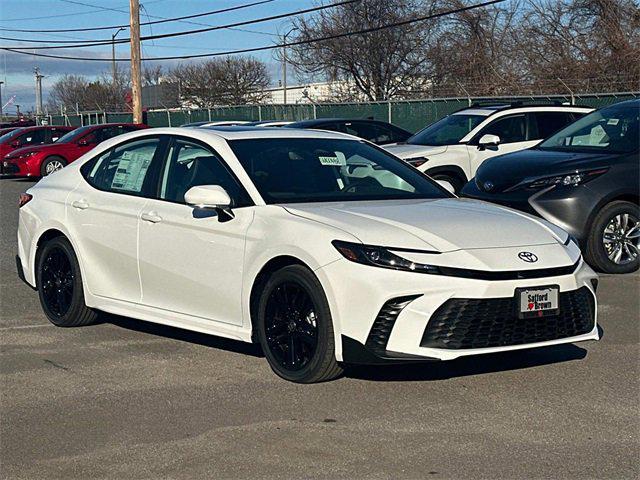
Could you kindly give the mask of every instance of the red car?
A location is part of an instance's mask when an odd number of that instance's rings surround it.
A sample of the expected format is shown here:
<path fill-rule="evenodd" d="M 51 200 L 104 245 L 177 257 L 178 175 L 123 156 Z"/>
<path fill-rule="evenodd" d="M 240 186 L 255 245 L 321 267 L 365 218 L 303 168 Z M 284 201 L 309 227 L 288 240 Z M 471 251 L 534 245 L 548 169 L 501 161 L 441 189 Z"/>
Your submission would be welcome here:
<path fill-rule="evenodd" d="M 3 173 L 13 175 L 27 177 L 38 177 L 45 176 L 64 167 L 92 149 L 101 142 L 118 135 L 149 127 L 141 124 L 114 123 L 114 124 L 91 125 L 78 128 L 66 134 L 53 144 L 22 148 L 14 151 L 4 157 L 2 162 L 3 168 Z"/>
<path fill-rule="evenodd" d="M 13 151 L 26 147 L 34 147 L 52 143 L 56 141 L 61 137 L 74 129 L 76 127 L 56 126 L 34 126 L 32 127 L 12 127 L 0 136 L 0 159 L 4 158 L 5 156 Z"/>

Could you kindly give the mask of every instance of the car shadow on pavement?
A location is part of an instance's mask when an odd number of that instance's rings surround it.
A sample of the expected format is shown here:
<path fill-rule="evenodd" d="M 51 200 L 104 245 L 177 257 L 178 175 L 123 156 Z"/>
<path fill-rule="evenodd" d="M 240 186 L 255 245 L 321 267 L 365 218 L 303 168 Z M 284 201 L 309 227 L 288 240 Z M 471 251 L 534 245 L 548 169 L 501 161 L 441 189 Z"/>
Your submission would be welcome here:
<path fill-rule="evenodd" d="M 124 329 L 190 343 L 255 357 L 264 357 L 260 345 L 247 343 L 207 334 L 187 330 L 125 317 L 105 314 L 101 316 L 100 323 L 111 324 Z"/>
<path fill-rule="evenodd" d="M 373 366 L 347 366 L 345 370 L 345 376 L 350 378 L 374 381 L 429 381 L 476 375 L 528 368 L 583 359 L 587 354 L 586 350 L 571 344 L 560 345 L 534 349 L 466 357 L 450 361 L 434 362 L 425 362 L 406 364 Z"/>

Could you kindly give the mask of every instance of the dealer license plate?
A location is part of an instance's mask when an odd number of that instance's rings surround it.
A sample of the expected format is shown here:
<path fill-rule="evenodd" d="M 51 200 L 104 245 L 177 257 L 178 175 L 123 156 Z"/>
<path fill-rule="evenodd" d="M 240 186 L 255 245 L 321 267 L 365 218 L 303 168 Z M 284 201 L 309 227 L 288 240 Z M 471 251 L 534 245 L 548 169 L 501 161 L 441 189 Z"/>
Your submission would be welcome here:
<path fill-rule="evenodd" d="M 519 312 L 521 318 L 532 317 L 539 317 L 548 315 L 557 314 L 559 307 L 559 287 L 543 287 L 545 288 L 518 289 L 517 296 L 519 295 Z"/>

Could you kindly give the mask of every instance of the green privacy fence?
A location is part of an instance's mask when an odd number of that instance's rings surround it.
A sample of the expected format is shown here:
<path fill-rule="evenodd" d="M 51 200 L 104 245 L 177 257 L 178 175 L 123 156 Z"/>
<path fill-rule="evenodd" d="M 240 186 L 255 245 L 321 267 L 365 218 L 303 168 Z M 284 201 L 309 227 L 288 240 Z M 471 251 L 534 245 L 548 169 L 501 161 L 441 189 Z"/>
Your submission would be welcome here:
<path fill-rule="evenodd" d="M 521 101 L 525 103 L 544 103 L 561 102 L 598 108 L 632 98 L 640 98 L 640 92 L 621 93 L 566 95 L 468 98 L 448 98 L 383 102 L 270 105 L 225 106 L 207 109 L 150 111 L 145 113 L 145 122 L 152 127 L 179 126 L 185 123 L 204 121 L 233 120 L 290 120 L 294 121 L 317 118 L 339 117 L 344 118 L 371 118 L 391 122 L 401 127 L 413 132 L 455 111 L 477 102 L 505 103 Z M 58 124 L 78 126 L 92 124 L 118 122 L 132 122 L 131 113 L 111 112 L 88 112 L 75 115 L 53 115 L 48 118 L 50 124 Z"/>

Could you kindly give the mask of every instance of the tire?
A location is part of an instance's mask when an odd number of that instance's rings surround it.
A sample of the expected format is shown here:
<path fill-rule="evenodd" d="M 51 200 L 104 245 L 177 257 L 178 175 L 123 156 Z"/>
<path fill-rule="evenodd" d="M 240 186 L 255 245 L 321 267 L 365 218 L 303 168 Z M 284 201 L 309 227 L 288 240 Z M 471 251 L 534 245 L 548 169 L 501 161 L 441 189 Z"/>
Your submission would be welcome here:
<path fill-rule="evenodd" d="M 97 313 L 87 307 L 84 300 L 83 287 L 80 269 L 77 258 L 69 241 L 65 237 L 59 236 L 49 241 L 38 251 L 36 278 L 40 301 L 44 312 L 47 317 L 54 325 L 62 327 L 74 327 L 87 325 L 93 323 L 97 317 Z"/>
<path fill-rule="evenodd" d="M 291 265 L 278 270 L 266 281 L 258 303 L 258 337 L 267 361 L 274 372 L 279 376 L 290 381 L 300 383 L 315 383 L 333 379 L 341 375 L 342 369 L 335 359 L 335 341 L 330 309 L 320 282 L 310 270 L 300 265 Z"/>
<path fill-rule="evenodd" d="M 465 183 L 456 176 L 444 173 L 440 173 L 432 176 L 431 178 L 434 180 L 439 180 L 448 182 L 453 188 L 455 193 L 458 194 L 464 185 Z"/>
<path fill-rule="evenodd" d="M 589 264 L 597 270 L 604 273 L 628 273 L 637 270 L 640 264 L 640 256 L 638 250 L 640 246 L 640 208 L 631 202 L 621 201 L 616 201 L 608 204 L 599 211 L 593 221 L 586 244 L 585 258 Z M 620 252 L 619 258 L 616 252 Z"/>
<path fill-rule="evenodd" d="M 50 174 L 63 168 L 68 164 L 65 159 L 61 157 L 57 156 L 51 156 L 46 158 L 41 165 L 40 171 L 42 177 L 46 176 Z"/>

